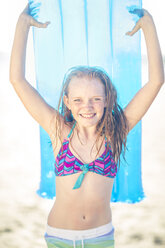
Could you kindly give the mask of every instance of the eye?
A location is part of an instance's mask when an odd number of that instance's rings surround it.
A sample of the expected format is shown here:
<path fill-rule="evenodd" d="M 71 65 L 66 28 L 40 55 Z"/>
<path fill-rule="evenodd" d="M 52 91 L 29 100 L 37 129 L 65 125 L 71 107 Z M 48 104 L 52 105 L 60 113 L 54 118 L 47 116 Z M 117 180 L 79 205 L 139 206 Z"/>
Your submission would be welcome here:
<path fill-rule="evenodd" d="M 95 101 L 100 101 L 102 99 L 100 98 L 94 98 Z"/>
<path fill-rule="evenodd" d="M 74 99 L 74 102 L 80 102 L 80 99 Z"/>

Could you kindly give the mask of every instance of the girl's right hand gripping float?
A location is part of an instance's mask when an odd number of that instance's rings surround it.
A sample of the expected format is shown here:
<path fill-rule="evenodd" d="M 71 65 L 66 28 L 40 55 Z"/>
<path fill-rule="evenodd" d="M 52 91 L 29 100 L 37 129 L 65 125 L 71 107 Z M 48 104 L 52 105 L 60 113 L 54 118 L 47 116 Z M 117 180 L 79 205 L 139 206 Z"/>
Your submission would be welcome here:
<path fill-rule="evenodd" d="M 21 13 L 19 18 L 22 18 L 22 20 L 25 20 L 27 24 L 27 25 L 32 26 L 39 28 L 47 28 L 47 26 L 51 23 L 49 22 L 42 23 L 35 20 L 30 14 L 29 4 L 27 4 L 25 8 L 22 13 Z"/>

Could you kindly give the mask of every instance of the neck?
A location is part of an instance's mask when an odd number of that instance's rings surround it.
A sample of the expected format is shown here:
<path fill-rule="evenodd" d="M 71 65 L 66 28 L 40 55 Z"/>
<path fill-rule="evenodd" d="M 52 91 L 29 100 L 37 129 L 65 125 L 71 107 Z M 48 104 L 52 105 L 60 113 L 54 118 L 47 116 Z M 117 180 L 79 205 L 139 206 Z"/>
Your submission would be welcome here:
<path fill-rule="evenodd" d="M 96 125 L 95 126 L 87 127 L 81 126 L 77 124 L 79 123 L 76 123 L 75 129 L 76 129 L 78 137 L 83 141 L 85 142 L 86 141 L 90 141 L 88 140 L 92 141 L 92 140 L 96 139 L 97 136 Z"/>

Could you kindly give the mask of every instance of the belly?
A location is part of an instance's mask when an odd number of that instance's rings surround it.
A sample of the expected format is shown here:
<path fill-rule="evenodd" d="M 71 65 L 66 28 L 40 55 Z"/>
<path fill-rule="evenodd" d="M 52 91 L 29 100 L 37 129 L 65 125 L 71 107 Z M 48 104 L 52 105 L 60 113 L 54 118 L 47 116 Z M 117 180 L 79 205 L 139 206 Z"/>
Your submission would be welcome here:
<path fill-rule="evenodd" d="M 56 178 L 56 199 L 48 217 L 48 224 L 53 227 L 65 229 L 79 230 L 83 230 L 93 228 L 106 224 L 111 221 L 112 217 L 111 216 L 110 201 L 113 183 L 113 179 L 96 174 L 97 173 L 88 172 L 85 177 L 80 188 L 78 189 L 72 189 L 76 180 L 81 173 L 77 173 L 72 175 L 59 177 Z"/>

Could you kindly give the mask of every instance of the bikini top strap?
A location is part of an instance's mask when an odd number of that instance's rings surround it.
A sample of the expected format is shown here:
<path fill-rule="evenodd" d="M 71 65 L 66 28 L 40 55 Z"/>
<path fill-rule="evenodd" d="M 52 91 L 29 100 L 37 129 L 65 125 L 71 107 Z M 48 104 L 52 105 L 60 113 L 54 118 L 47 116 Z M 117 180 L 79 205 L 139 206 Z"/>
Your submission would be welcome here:
<path fill-rule="evenodd" d="M 107 137 L 105 135 L 105 147 L 107 147 Z"/>
<path fill-rule="evenodd" d="M 70 131 L 70 132 L 67 137 L 69 139 L 72 133 L 74 128 L 75 128 L 76 122 L 75 120 L 75 122 Z"/>

